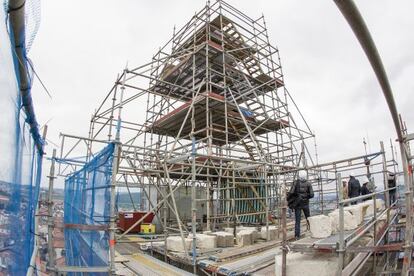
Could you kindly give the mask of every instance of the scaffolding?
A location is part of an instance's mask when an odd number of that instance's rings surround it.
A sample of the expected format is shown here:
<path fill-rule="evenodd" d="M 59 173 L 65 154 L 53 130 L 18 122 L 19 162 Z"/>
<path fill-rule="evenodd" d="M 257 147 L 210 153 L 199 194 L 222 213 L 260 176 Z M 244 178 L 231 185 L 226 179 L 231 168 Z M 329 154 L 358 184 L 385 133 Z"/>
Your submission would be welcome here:
<path fill-rule="evenodd" d="M 397 258 L 396 251 L 402 250 L 401 227 L 397 225 L 402 213 L 401 209 L 402 194 L 396 187 L 388 188 L 388 172 L 399 173 L 393 153 L 388 161 L 382 141 L 380 145 L 381 150 L 378 152 L 317 165 L 319 169 L 336 177 L 335 182 L 336 187 L 335 191 L 336 197 L 335 203 L 339 213 L 339 231 L 326 238 L 319 239 L 307 237 L 298 241 L 287 243 L 283 255 L 286 263 L 287 248 L 292 252 L 309 252 L 331 254 L 337 257 L 338 266 L 337 275 L 356 275 L 365 274 L 366 264 L 371 260 L 369 268 L 374 275 L 387 271 L 395 271 L 397 267 Z M 366 176 L 370 183 L 374 186 L 373 191 L 378 190 L 369 194 L 347 199 L 343 197 L 344 194 L 342 180 L 347 177 L 351 172 L 359 176 Z M 371 199 L 365 208 L 372 208 L 372 214 L 365 216 L 357 228 L 350 230 L 344 228 L 344 213 L 348 205 Z M 395 201 L 390 200 L 390 191 L 395 191 L 399 199 Z M 384 200 L 385 208 L 380 208 L 378 198 Z"/>
<path fill-rule="evenodd" d="M 128 243 L 127 235 L 149 215 L 154 214 L 162 229 L 161 238 L 165 245 L 159 252 L 167 258 L 173 258 L 166 246 L 167 236 L 180 235 L 185 253 L 176 258 L 197 271 L 197 255 L 196 240 L 197 232 L 233 227 L 235 233 L 238 225 L 252 225 L 266 227 L 269 242 L 269 225 L 275 225 L 282 236 L 283 249 L 288 247 L 286 191 L 292 184 L 299 170 L 305 169 L 317 195 L 311 203 L 315 213 L 323 213 L 346 204 L 339 196 L 342 185 L 336 173 L 352 170 L 361 170 L 361 175 L 385 174 L 389 166 L 395 167 L 395 160 L 374 165 L 366 161 L 385 155 L 384 149 L 377 153 L 318 165 L 315 138 L 286 87 L 278 49 L 270 44 L 264 16 L 253 19 L 221 0 L 207 5 L 198 12 L 180 29 L 174 29 L 172 38 L 156 52 L 151 61 L 133 69 L 125 68 L 91 118 L 88 137 L 63 134 L 58 169 L 58 175 L 70 178 L 96 159 L 107 145 L 113 145 L 111 180 L 108 188 L 109 204 L 105 206 L 109 218 L 97 230 L 108 233 L 109 254 L 106 269 L 101 264 L 94 272 L 115 271 L 115 243 Z M 117 210 L 116 193 L 120 189 L 127 191 L 135 210 L 137 206 L 148 213 L 121 234 L 116 231 Z M 86 262 L 85 267 L 60 268 L 66 272 L 93 271 Z M 185 239 L 192 232 L 192 250 L 186 250 Z M 135 202 L 131 190 L 140 190 L 139 205 Z M 189 198 L 191 207 L 180 201 L 180 194 Z M 375 172 L 368 170 L 375 165 L 386 166 Z M 81 224 L 70 226 L 85 229 Z"/>

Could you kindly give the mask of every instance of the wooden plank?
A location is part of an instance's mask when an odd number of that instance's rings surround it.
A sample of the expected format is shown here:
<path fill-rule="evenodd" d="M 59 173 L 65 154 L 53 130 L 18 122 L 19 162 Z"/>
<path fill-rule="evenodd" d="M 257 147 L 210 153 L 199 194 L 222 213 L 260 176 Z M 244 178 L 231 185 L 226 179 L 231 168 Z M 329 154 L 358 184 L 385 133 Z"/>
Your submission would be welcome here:
<path fill-rule="evenodd" d="M 65 228 L 68 229 L 77 229 L 85 231 L 106 231 L 110 228 L 109 227 L 108 225 L 94 225 L 76 224 L 65 224 Z"/>
<path fill-rule="evenodd" d="M 59 272 L 66 272 L 64 273 L 71 272 L 80 272 L 89 273 L 100 272 L 102 273 L 109 272 L 110 268 L 108 267 L 89 267 L 71 266 L 57 266 L 58 273 Z"/>
<path fill-rule="evenodd" d="M 235 248 L 222 253 L 211 256 L 210 255 L 210 259 L 219 262 L 248 255 L 263 251 L 270 248 L 281 245 L 282 240 L 278 240 L 276 241 L 271 241 L 253 245 L 249 246 Z"/>

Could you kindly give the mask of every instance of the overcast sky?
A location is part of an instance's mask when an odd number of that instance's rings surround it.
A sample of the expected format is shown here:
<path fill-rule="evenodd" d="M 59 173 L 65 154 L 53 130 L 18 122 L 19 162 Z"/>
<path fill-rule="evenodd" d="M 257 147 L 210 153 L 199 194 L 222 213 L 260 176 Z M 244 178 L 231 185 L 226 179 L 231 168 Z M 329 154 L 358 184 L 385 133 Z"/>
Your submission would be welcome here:
<path fill-rule="evenodd" d="M 157 0 L 147 1 L 122 0 L 114 1 L 97 0 L 80 1 L 42 0 L 42 14 L 39 32 L 29 54 L 39 75 L 52 94 L 51 100 L 36 81 L 33 90 L 33 95 L 39 123 L 49 122 L 48 139 L 59 145 L 59 132 L 87 136 L 89 120 L 92 113 L 112 85 L 117 74 L 121 72 L 127 62 L 132 67 L 146 63 L 160 46 L 171 38 L 174 25 L 181 27 L 197 11 L 205 5 L 205 1 L 192 0 L 180 1 Z M 303 1 L 295 0 L 237 0 L 227 1 L 254 19 L 265 15 L 271 43 L 279 48 L 287 87 L 317 137 L 320 161 L 327 161 L 364 154 L 362 139 L 368 136 L 372 151 L 379 151 L 379 140 L 384 140 L 388 149 L 390 138 L 395 139 L 395 132 L 384 98 L 370 66 L 350 28 L 333 2 L 324 0 Z M 414 20 L 413 14 L 414 2 L 407 0 L 379 0 L 373 1 L 363 0 L 356 2 L 371 32 L 382 58 L 392 86 L 398 109 L 412 131 L 414 121 L 413 102 L 414 82 L 414 38 L 413 34 Z M 51 155 L 50 143 L 46 151 Z"/>

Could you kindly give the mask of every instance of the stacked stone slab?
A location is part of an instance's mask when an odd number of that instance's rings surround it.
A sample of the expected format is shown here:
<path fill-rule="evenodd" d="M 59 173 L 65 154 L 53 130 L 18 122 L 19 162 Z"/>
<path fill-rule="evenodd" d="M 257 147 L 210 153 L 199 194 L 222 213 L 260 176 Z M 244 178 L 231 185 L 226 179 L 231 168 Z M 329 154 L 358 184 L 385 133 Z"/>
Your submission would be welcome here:
<path fill-rule="evenodd" d="M 274 240 L 276 239 L 278 234 L 278 230 L 276 226 L 272 225 L 268 227 L 268 231 L 267 230 L 265 225 L 262 227 L 260 233 L 261 239 L 263 239 L 267 240 L 267 232 L 268 232 L 269 232 L 269 236 L 270 240 Z"/>
<path fill-rule="evenodd" d="M 370 200 L 363 202 L 368 205 L 366 213 L 367 216 L 372 216 L 374 213 L 374 204 L 373 200 Z M 376 206 L 377 211 L 382 210 L 385 208 L 385 205 L 383 200 L 381 199 L 377 199 L 375 200 Z"/>
<path fill-rule="evenodd" d="M 255 232 L 251 230 L 242 230 L 238 232 L 236 236 L 236 240 L 237 244 L 241 246 L 245 246 L 252 245 L 254 242 L 253 233 Z"/>
<path fill-rule="evenodd" d="M 202 234 L 196 234 L 196 247 L 200 249 L 212 249 L 217 248 L 217 237 L 212 235 Z M 188 237 L 188 238 L 192 239 L 192 235 L 191 233 Z"/>
<path fill-rule="evenodd" d="M 241 230 L 250 231 L 252 235 L 252 243 L 256 242 L 261 236 L 261 235 L 257 229 L 256 227 L 243 227 L 243 229 Z"/>
<path fill-rule="evenodd" d="M 368 213 L 372 211 L 371 209 L 369 210 L 368 211 L 369 203 L 365 201 L 364 202 L 357 204 L 360 206 L 361 206 L 362 211 L 362 215 L 364 218 L 368 216 L 369 216 L 373 215 Z"/>
<path fill-rule="evenodd" d="M 234 230 L 234 228 L 232 227 L 228 227 L 224 228 L 224 231 L 229 233 L 233 234 Z M 242 226 L 236 226 L 236 234 L 242 230 L 245 228 Z"/>
<path fill-rule="evenodd" d="M 236 226 L 236 239 L 238 234 L 242 231 L 249 232 L 252 234 L 252 244 L 260 238 L 260 233 L 258 232 L 256 227 Z M 233 234 L 234 229 L 232 228 L 224 228 L 225 232 L 227 232 Z"/>
<path fill-rule="evenodd" d="M 353 230 L 357 228 L 358 226 L 358 218 L 353 216 L 350 211 L 348 211 L 344 210 L 344 230 Z M 331 220 L 333 234 L 339 231 L 339 210 L 337 209 L 327 215 L 329 216 Z"/>
<path fill-rule="evenodd" d="M 339 230 L 339 209 L 335 209 L 335 210 L 327 215 L 329 216 L 321 215 L 310 217 L 308 219 L 310 226 L 310 230 L 312 238 L 324 238 L 328 237 L 333 233 L 337 233 Z M 356 229 L 363 221 L 365 216 L 369 216 L 373 215 L 373 200 L 369 200 L 358 204 L 345 207 L 344 210 L 344 231 L 352 230 Z M 377 210 L 381 210 L 384 209 L 384 201 L 380 199 L 376 199 Z"/>
<path fill-rule="evenodd" d="M 357 221 L 358 225 L 362 223 L 364 218 L 363 212 L 363 208 L 361 204 L 358 204 L 354 205 L 348 206 L 344 208 L 345 211 L 349 211 L 355 218 Z"/>
<path fill-rule="evenodd" d="M 234 238 L 233 234 L 224 231 L 221 231 L 217 232 L 213 232 L 208 235 L 216 236 L 217 238 L 217 247 L 221 247 L 222 248 L 226 247 L 230 247 L 234 246 Z"/>
<path fill-rule="evenodd" d="M 192 239 L 190 238 L 185 238 L 184 240 L 185 246 L 184 248 L 183 245 L 182 238 L 179 236 L 170 236 L 169 238 L 168 236 L 166 242 L 167 246 L 167 250 L 171 251 L 180 252 L 185 252 L 185 247 L 187 251 L 191 250 L 190 249 L 192 244 Z"/>
<path fill-rule="evenodd" d="M 310 228 L 311 236 L 314 238 L 324 238 L 329 237 L 332 233 L 332 223 L 330 217 L 325 215 L 316 215 L 318 216 L 313 216 L 308 218 L 309 224 L 310 224 Z"/>

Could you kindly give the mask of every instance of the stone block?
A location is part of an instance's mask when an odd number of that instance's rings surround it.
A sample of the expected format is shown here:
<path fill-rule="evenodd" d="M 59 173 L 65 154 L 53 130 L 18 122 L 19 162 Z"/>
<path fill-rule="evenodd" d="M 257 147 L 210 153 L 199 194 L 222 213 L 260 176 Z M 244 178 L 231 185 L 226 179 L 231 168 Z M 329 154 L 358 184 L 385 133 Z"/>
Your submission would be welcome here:
<path fill-rule="evenodd" d="M 269 236 L 270 240 L 275 240 L 277 238 L 278 232 L 277 227 L 273 225 L 271 226 L 269 226 Z M 261 239 L 267 240 L 267 235 L 266 226 L 264 226 L 261 228 L 260 235 Z"/>
<path fill-rule="evenodd" d="M 186 238 L 184 239 L 185 247 L 184 247 L 181 236 L 169 236 L 171 237 L 167 237 L 167 249 L 171 251 L 181 252 L 185 252 L 185 248 L 189 251 L 191 247 L 192 243 L 192 239 L 190 238 Z"/>
<path fill-rule="evenodd" d="M 332 223 L 330 217 L 325 215 L 316 215 L 318 216 L 313 216 L 308 218 L 309 224 L 310 224 L 310 228 L 311 236 L 314 238 L 324 238 L 329 237 L 332 233 Z"/>
<path fill-rule="evenodd" d="M 344 210 L 348 211 L 355 217 L 358 222 L 358 225 L 362 223 L 364 218 L 363 213 L 363 207 L 359 204 L 355 204 L 357 205 L 353 205 L 345 207 Z"/>
<path fill-rule="evenodd" d="M 352 230 L 357 228 L 358 226 L 358 218 L 353 216 L 349 211 L 344 210 L 344 230 Z M 332 232 L 334 233 L 338 232 L 339 228 L 339 210 L 337 209 L 327 215 L 331 218 Z"/>
<path fill-rule="evenodd" d="M 197 232 L 196 237 L 196 247 L 202 249 L 212 249 L 217 248 L 217 237 L 212 235 L 202 234 L 198 234 Z M 188 238 L 192 239 L 193 237 L 191 233 L 188 237 Z"/>
<path fill-rule="evenodd" d="M 373 200 L 367 200 L 360 204 L 364 205 L 366 210 L 364 216 L 372 216 L 374 213 L 374 207 Z M 376 199 L 376 207 L 377 211 L 383 210 L 385 208 L 385 204 L 383 200 L 381 199 Z"/>
<path fill-rule="evenodd" d="M 259 232 L 256 227 L 244 227 L 243 226 L 242 231 L 247 231 L 251 232 L 252 236 L 252 241 L 253 243 L 257 241 L 261 236 Z"/>
<path fill-rule="evenodd" d="M 236 240 L 238 245 L 243 246 L 252 245 L 254 241 L 253 238 L 253 231 L 249 230 L 242 230 L 238 232 L 236 236 Z"/>
<path fill-rule="evenodd" d="M 258 231 L 256 227 L 241 226 L 237 226 L 236 229 L 236 235 L 241 231 L 250 231 L 252 234 L 252 238 L 253 242 L 257 241 L 260 237 L 260 233 Z M 231 227 L 227 228 L 224 228 L 225 232 L 227 232 L 233 234 L 233 228 Z"/>
<path fill-rule="evenodd" d="M 213 232 L 210 234 L 208 235 L 213 235 L 217 237 L 217 247 L 230 247 L 234 246 L 234 238 L 233 234 L 223 231 L 219 231 L 221 232 Z"/>
<path fill-rule="evenodd" d="M 224 230 L 225 232 L 233 234 L 233 231 L 234 233 L 233 227 L 228 227 L 224 228 Z M 242 230 L 244 228 L 240 226 L 237 226 L 236 229 L 236 234 Z"/>

